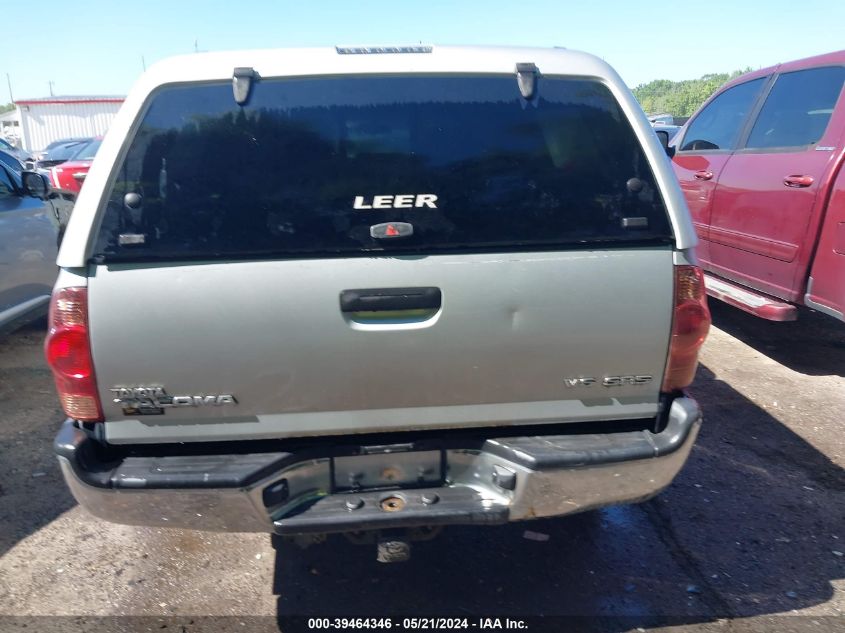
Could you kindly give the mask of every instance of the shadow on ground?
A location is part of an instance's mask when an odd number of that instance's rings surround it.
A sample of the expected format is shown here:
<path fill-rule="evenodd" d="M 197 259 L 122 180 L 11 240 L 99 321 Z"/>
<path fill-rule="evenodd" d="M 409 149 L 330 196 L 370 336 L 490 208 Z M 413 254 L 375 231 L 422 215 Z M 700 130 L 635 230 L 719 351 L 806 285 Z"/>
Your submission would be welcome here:
<path fill-rule="evenodd" d="M 52 447 L 53 439 L 63 419 L 50 371 L 43 359 L 42 345 L 46 326 L 46 319 L 41 319 L 22 328 L 7 337 L 0 338 L 0 556 L 20 540 L 35 532 L 76 504 L 63 481 Z"/>
<path fill-rule="evenodd" d="M 845 514 L 843 470 L 793 432 L 702 367 L 693 392 L 705 404 L 706 421 L 688 465 L 673 485 L 660 496 L 641 505 L 618 507 L 561 519 L 483 528 L 454 527 L 433 541 L 415 544 L 411 562 L 386 566 L 375 561 L 375 547 L 349 544 L 340 536 L 306 550 L 278 541 L 274 585 L 281 628 L 294 617 L 349 615 L 483 616 L 524 615 L 607 617 L 598 625 L 590 619 L 590 630 L 622 631 L 667 617 L 676 623 L 776 614 L 825 603 L 833 596 L 831 581 L 844 577 L 843 559 L 832 552 L 845 549 L 841 519 Z M 542 543 L 524 538 L 525 529 L 550 535 Z"/>
<path fill-rule="evenodd" d="M 762 354 L 792 370 L 807 375 L 830 375 L 845 376 L 845 324 L 831 317 L 809 310 L 801 310 L 797 322 L 774 322 L 756 317 L 720 301 L 710 299 L 709 304 L 713 319 L 713 325 L 757 350 Z"/>

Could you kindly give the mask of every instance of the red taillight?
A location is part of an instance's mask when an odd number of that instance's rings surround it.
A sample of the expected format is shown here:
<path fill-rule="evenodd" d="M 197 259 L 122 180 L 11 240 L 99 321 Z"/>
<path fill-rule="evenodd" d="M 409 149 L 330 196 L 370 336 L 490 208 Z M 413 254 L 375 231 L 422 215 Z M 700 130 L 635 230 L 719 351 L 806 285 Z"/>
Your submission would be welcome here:
<path fill-rule="evenodd" d="M 698 353 L 707 335 L 711 320 L 707 302 L 703 275 L 701 269 L 696 266 L 683 265 L 675 267 L 675 294 L 672 333 L 667 364 L 663 384 L 663 391 L 668 392 L 684 388 L 693 382 L 698 362 Z"/>
<path fill-rule="evenodd" d="M 47 361 L 53 372 L 56 386 L 63 409 L 68 417 L 84 421 L 101 421 L 103 416 L 98 394 L 90 348 L 87 312 L 87 288 L 58 288 L 53 294 L 50 307 L 49 330 L 45 345 L 45 353 Z"/>

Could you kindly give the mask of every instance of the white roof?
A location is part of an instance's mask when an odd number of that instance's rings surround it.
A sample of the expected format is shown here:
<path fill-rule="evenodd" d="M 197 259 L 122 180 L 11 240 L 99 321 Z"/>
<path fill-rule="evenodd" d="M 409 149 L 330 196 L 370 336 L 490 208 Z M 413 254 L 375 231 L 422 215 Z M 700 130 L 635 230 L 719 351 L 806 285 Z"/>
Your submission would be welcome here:
<path fill-rule="evenodd" d="M 695 246 L 697 238 L 685 207 L 685 202 L 665 153 L 638 103 L 617 73 L 605 61 L 587 53 L 555 48 L 431 46 L 430 52 L 418 53 L 389 52 L 385 53 L 343 54 L 336 47 L 251 50 L 192 54 L 165 59 L 151 66 L 135 84 L 112 123 L 88 175 L 74 209 L 58 259 L 59 266 L 70 268 L 85 266 L 95 235 L 88 227 L 96 226 L 101 191 L 105 188 L 124 141 L 152 91 L 164 85 L 191 82 L 231 81 L 235 67 L 252 67 L 262 78 L 362 74 L 445 74 L 456 73 L 487 74 L 515 74 L 517 63 L 534 63 L 542 76 L 578 76 L 596 78 L 607 85 L 632 123 L 639 140 L 645 147 L 657 180 L 664 191 L 678 247 L 684 249 Z"/>
<path fill-rule="evenodd" d="M 591 55 L 576 51 L 550 48 L 490 47 L 460 47 L 432 46 L 429 53 L 396 53 L 340 54 L 339 49 L 354 50 L 354 47 L 297 48 L 235 51 L 185 55 L 166 59 L 151 66 L 141 81 L 158 85 L 172 82 L 223 79 L 230 79 L 234 67 L 252 67 L 263 77 L 280 77 L 335 74 L 407 73 L 422 72 L 445 73 L 457 71 L 479 73 L 512 73 L 516 63 L 532 62 L 537 65 L 541 73 L 596 76 L 616 75 L 605 62 Z"/>

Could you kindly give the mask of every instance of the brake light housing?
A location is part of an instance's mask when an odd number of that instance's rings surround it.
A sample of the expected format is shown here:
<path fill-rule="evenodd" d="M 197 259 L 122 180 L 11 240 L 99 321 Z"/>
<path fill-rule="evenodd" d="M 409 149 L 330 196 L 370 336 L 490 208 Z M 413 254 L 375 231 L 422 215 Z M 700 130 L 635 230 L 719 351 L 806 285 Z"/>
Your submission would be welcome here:
<path fill-rule="evenodd" d="M 673 392 L 689 386 L 693 381 L 698 364 L 698 355 L 709 330 L 711 318 L 707 303 L 703 272 L 698 266 L 686 265 L 678 265 L 674 271 L 674 303 L 671 338 L 662 390 L 666 392 Z"/>
<path fill-rule="evenodd" d="M 71 287 L 54 290 L 51 300 L 49 318 L 49 329 L 45 344 L 45 357 L 53 373 L 60 401 L 66 415 L 75 420 L 95 422 L 103 420 L 103 413 L 97 388 L 89 337 L 87 301 L 87 287 Z"/>

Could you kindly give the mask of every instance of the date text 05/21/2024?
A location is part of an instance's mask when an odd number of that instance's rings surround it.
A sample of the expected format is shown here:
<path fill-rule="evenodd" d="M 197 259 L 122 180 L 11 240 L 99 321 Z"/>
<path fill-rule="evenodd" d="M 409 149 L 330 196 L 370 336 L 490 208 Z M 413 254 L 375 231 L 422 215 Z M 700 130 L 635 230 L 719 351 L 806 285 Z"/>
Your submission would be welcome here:
<path fill-rule="evenodd" d="M 525 630 L 529 628 L 527 623 L 520 619 L 488 617 L 469 618 L 407 617 L 402 619 L 386 618 L 309 618 L 307 624 L 309 630 L 336 630 L 377 629 L 388 630 L 395 629 L 400 631 L 423 630 Z"/>

